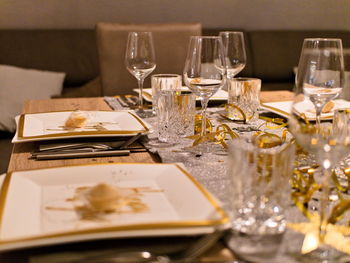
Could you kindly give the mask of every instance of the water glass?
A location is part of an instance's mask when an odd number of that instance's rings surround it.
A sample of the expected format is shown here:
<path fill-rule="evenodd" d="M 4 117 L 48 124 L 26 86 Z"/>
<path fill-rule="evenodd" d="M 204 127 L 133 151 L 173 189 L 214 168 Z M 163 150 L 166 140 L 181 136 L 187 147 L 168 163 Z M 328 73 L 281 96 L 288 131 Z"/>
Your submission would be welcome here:
<path fill-rule="evenodd" d="M 233 106 L 228 106 L 228 118 L 236 120 L 245 120 L 250 123 L 252 123 L 258 120 L 258 108 L 260 104 L 260 100 L 261 80 L 256 78 L 236 78 L 228 80 L 228 104 Z"/>
<path fill-rule="evenodd" d="M 168 90 L 161 90 L 158 97 L 157 104 L 157 115 L 158 137 L 159 141 L 169 143 L 174 143 L 178 142 L 181 137 L 189 136 L 194 134 L 194 126 L 196 109 L 195 108 L 195 95 L 191 92 Z"/>
<path fill-rule="evenodd" d="M 182 86 L 182 79 L 181 75 L 175 74 L 156 74 L 151 76 L 152 97 L 152 109 L 155 114 L 157 111 L 157 102 L 160 90 L 180 90 Z"/>
<path fill-rule="evenodd" d="M 254 139 L 238 139 L 233 141 L 230 147 L 228 174 L 232 185 L 230 196 L 232 207 L 231 215 L 232 233 L 228 243 L 231 248 L 241 257 L 249 261 L 253 261 L 272 258 L 277 253 L 285 231 L 286 223 L 284 212 L 288 205 L 289 195 L 289 180 L 292 174 L 294 157 L 295 153 L 294 144 L 286 143 L 269 148 L 261 146 L 259 136 Z"/>

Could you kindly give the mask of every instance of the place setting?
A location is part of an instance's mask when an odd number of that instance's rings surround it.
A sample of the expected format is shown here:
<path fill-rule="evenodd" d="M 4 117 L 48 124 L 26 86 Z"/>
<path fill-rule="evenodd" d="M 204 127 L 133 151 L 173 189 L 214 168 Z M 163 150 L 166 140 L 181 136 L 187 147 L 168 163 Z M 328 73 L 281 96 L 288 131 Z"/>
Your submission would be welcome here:
<path fill-rule="evenodd" d="M 77 110 L 75 111 L 67 111 L 29 114 L 24 114 L 17 117 L 17 124 L 18 128 L 12 142 L 15 143 L 38 142 L 38 149 L 32 152 L 31 158 L 37 160 L 61 159 L 94 157 L 113 156 L 126 156 L 132 152 L 147 151 L 141 144 L 134 145 L 140 138 L 152 131 L 151 125 L 144 121 L 132 111 L 125 110 L 116 112 L 104 111 L 85 111 Z"/>

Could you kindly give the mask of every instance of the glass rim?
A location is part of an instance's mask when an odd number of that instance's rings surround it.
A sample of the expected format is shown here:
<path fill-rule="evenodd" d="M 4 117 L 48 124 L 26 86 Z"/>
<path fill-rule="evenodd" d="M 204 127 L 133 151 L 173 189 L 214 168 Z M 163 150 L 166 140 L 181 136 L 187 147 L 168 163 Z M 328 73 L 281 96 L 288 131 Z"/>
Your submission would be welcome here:
<path fill-rule="evenodd" d="M 304 41 L 342 41 L 342 39 L 338 38 L 305 38 Z"/>
<path fill-rule="evenodd" d="M 129 31 L 128 34 L 151 34 L 154 32 L 148 31 Z"/>
<path fill-rule="evenodd" d="M 170 78 L 176 78 L 181 77 L 179 78 L 183 77 L 179 74 L 167 73 L 162 73 L 158 74 L 155 74 L 151 75 L 151 78 L 155 77 L 159 78 L 157 77 Z"/>
<path fill-rule="evenodd" d="M 221 40 L 221 37 L 219 36 L 191 36 L 191 39 L 217 39 Z"/>
<path fill-rule="evenodd" d="M 232 33 L 237 34 L 242 34 L 243 36 L 244 32 L 242 31 L 221 31 L 220 30 L 219 35 L 222 34 L 228 34 Z"/>
<path fill-rule="evenodd" d="M 231 79 L 234 81 L 234 80 L 241 81 L 250 81 L 257 80 L 261 81 L 261 80 L 260 78 L 250 77 L 239 77 Z"/>

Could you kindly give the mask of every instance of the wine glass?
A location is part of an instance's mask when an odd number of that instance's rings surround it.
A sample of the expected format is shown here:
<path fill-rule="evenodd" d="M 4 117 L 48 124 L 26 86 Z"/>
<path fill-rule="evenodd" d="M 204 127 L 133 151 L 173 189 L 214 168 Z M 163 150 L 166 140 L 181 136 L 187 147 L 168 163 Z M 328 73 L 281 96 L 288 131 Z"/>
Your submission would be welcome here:
<path fill-rule="evenodd" d="M 226 87 L 228 94 L 228 105 L 232 106 L 232 104 L 237 107 L 241 108 L 240 102 L 241 96 L 240 82 L 235 82 L 234 78 L 238 73 L 242 71 L 246 64 L 246 55 L 244 41 L 244 37 L 243 32 L 228 31 L 224 31 L 219 33 L 219 35 L 222 39 L 225 50 L 225 57 L 227 73 L 226 76 Z M 228 110 L 228 114 L 232 120 L 241 121 L 240 114 L 242 113 L 234 113 L 236 109 L 233 107 L 229 107 Z"/>
<path fill-rule="evenodd" d="M 226 71 L 225 67 L 224 48 L 220 37 L 204 36 L 191 36 L 183 75 L 185 84 L 194 94 L 200 98 L 202 109 L 201 116 L 202 114 L 201 129 L 201 136 L 205 138 L 206 132 L 206 111 L 209 99 L 212 96 L 224 85 L 225 81 L 224 77 Z"/>
<path fill-rule="evenodd" d="M 335 98 L 338 97 L 342 90 L 344 79 L 344 66 L 342 44 L 341 39 L 309 38 L 304 40 L 296 76 L 296 88 L 303 90 L 305 97 L 311 101 L 315 107 L 317 128 L 320 128 L 321 115 L 323 107 L 330 101 Z"/>
<path fill-rule="evenodd" d="M 309 255 L 318 262 L 332 262 L 334 254 L 331 249 L 323 244 L 324 237 L 327 235 L 327 224 L 334 223 L 333 217 L 334 207 L 339 203 L 336 183 L 332 174 L 332 170 L 336 164 L 350 152 L 350 139 L 349 122 L 344 120 L 346 111 L 342 111 L 336 108 L 335 103 L 326 120 L 324 115 L 321 123 L 321 118 L 322 110 L 327 103 L 338 96 L 342 92 L 343 86 L 343 68 L 342 45 L 341 40 L 337 39 L 305 39 L 299 62 L 298 71 L 296 78 L 296 86 L 294 92 L 294 100 L 292 106 L 292 114 L 289 120 L 289 129 L 295 138 L 298 144 L 305 150 L 315 156 L 316 161 L 320 166 L 320 171 L 316 172 L 313 176 L 314 183 L 321 187 L 321 191 L 315 191 L 309 200 L 319 200 L 312 207 L 316 210 L 319 216 L 318 229 L 318 240 L 321 244 L 320 248 Z M 337 216 L 337 220 L 341 218 L 341 216 Z"/>
<path fill-rule="evenodd" d="M 227 78 L 231 80 L 240 72 L 243 70 L 246 64 L 246 54 L 244 42 L 244 37 L 243 32 L 228 31 L 224 31 L 219 33 L 219 35 L 222 39 L 225 50 L 225 56 L 227 72 Z"/>
<path fill-rule="evenodd" d="M 129 72 L 134 75 L 138 82 L 139 94 L 139 101 L 138 108 L 136 112 L 141 117 L 149 117 L 153 115 L 152 111 L 146 112 L 144 109 L 142 91 L 143 93 L 143 87 L 144 79 L 154 70 L 156 66 L 154 46 L 153 41 L 152 32 L 129 32 L 128 37 L 126 50 L 125 57 L 125 64 Z"/>

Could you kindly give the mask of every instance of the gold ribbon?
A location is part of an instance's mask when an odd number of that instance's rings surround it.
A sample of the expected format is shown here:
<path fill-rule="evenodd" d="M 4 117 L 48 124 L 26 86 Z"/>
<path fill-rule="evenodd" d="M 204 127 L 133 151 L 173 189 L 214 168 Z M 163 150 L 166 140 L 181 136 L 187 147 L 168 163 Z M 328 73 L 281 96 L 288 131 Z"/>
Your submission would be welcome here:
<path fill-rule="evenodd" d="M 201 143 L 208 142 L 213 142 L 217 144 L 221 144 L 226 150 L 228 146 L 226 142 L 225 142 L 228 136 L 232 139 L 238 138 L 239 136 L 238 134 L 233 131 L 232 130 L 227 124 L 221 124 L 217 126 L 215 131 L 213 131 L 213 126 L 211 122 L 207 117 L 206 122 L 206 134 L 205 136 L 201 136 L 202 123 L 202 116 L 196 114 L 195 119 L 195 135 L 185 137 L 194 140 L 192 146 L 195 146 Z"/>
<path fill-rule="evenodd" d="M 213 132 L 206 133 L 206 135 L 202 137 L 200 132 L 192 136 L 185 137 L 194 140 L 192 146 L 195 146 L 201 143 L 208 142 L 213 142 L 217 144 L 221 144 L 226 150 L 228 148 L 227 144 L 225 141 L 227 137 L 227 135 L 229 135 L 231 139 L 239 138 L 239 135 L 233 131 L 232 130 L 228 125 L 224 124 L 221 124 L 217 126 L 215 131 Z M 213 125 L 209 126 L 212 127 L 212 126 Z"/>
<path fill-rule="evenodd" d="M 197 114 L 195 116 L 195 129 L 194 133 L 197 134 L 197 133 L 201 133 L 202 127 L 202 116 Z M 206 132 L 212 132 L 213 128 L 213 126 L 209 118 L 206 118 Z"/>
<path fill-rule="evenodd" d="M 228 114 L 229 114 L 233 111 L 238 111 L 241 116 L 241 119 L 238 119 L 238 120 L 243 122 L 244 124 L 253 117 L 253 115 L 249 117 L 247 117 L 243 110 L 238 106 L 234 104 L 225 104 L 224 107 Z M 230 115 L 229 117 L 231 117 Z"/>
<path fill-rule="evenodd" d="M 350 227 L 346 226 L 334 225 L 343 218 L 345 214 L 350 208 L 350 199 L 344 199 L 341 193 L 346 193 L 350 186 L 349 181 L 350 169 L 348 168 L 344 169 L 344 173 L 348 178 L 348 183 L 347 188 L 341 185 L 334 171 L 332 173 L 331 177 L 339 198 L 339 202 L 333 206 L 329 216 L 322 223 L 320 220 L 320 215 L 317 213 L 311 213 L 308 209 L 308 204 L 315 192 L 322 189 L 322 185 L 315 183 L 314 176 L 314 171 L 313 167 L 308 169 L 295 169 L 291 182 L 292 187 L 294 191 L 291 196 L 296 206 L 309 220 L 309 222 L 297 223 L 289 223 L 288 226 L 292 229 L 305 235 L 302 248 L 302 254 L 308 253 L 320 247 L 320 245 L 325 244 L 345 253 L 350 254 L 350 242 L 344 237 L 350 235 Z"/>
<path fill-rule="evenodd" d="M 305 235 L 302 247 L 302 255 L 313 251 L 320 247 L 320 245 L 325 244 L 345 253 L 350 254 L 350 242 L 344 237 L 350 235 L 350 227 L 345 226 L 341 226 L 332 224 L 325 221 L 321 223 L 320 217 L 317 213 L 313 213 L 310 217 L 310 221 L 301 223 L 288 223 L 287 227 L 301 233 Z M 319 232 L 321 228 L 322 233 Z"/>
<path fill-rule="evenodd" d="M 265 121 L 266 122 L 265 124 L 266 128 L 274 130 L 275 129 L 280 129 L 286 127 L 288 124 L 284 119 L 280 118 L 272 118 L 264 116 L 259 116 L 259 119 L 261 119 Z M 273 124 L 275 125 L 270 125 Z"/>
<path fill-rule="evenodd" d="M 281 137 L 275 134 L 267 132 L 258 131 L 253 134 L 253 141 L 256 145 L 257 147 L 262 148 L 270 148 L 275 147 L 280 145 L 286 141 L 286 138 L 287 130 L 286 130 L 282 132 L 282 136 Z"/>

